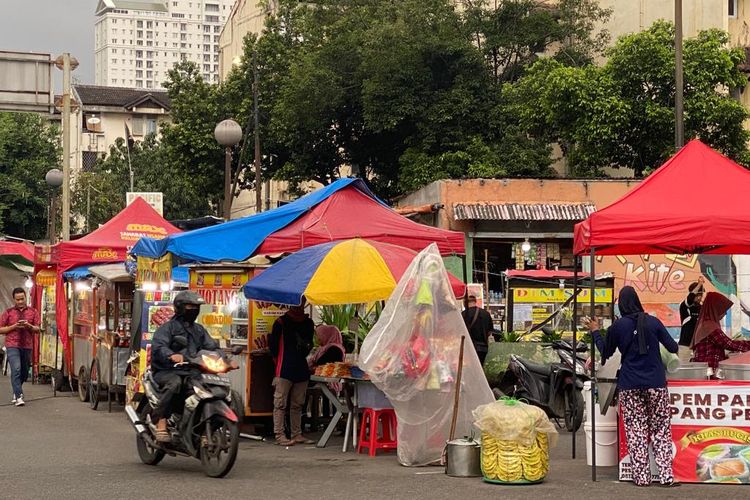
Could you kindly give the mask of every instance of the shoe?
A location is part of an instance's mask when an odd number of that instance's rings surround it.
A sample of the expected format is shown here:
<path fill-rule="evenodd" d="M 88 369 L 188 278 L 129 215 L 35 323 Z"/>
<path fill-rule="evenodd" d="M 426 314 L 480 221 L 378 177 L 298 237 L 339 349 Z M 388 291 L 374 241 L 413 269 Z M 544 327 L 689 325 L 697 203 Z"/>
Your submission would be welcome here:
<path fill-rule="evenodd" d="M 16 407 L 26 406 L 22 395 L 16 399 L 15 404 Z"/>
<path fill-rule="evenodd" d="M 157 430 L 155 433 L 155 440 L 158 442 L 162 443 L 166 443 L 171 442 L 171 437 L 168 431 L 166 430 Z"/>
<path fill-rule="evenodd" d="M 280 439 L 278 437 L 275 442 L 275 445 L 288 447 L 289 446 L 294 446 L 295 442 L 294 440 L 288 440 L 284 438 Z"/>
<path fill-rule="evenodd" d="M 17 400 L 17 398 L 14 394 L 11 400 L 11 404 L 15 404 Z"/>
<path fill-rule="evenodd" d="M 292 439 L 293 442 L 297 444 L 313 444 L 314 442 L 313 440 L 309 439 L 302 435 L 298 435 Z"/>
<path fill-rule="evenodd" d="M 681 486 L 681 483 L 673 480 L 667 483 L 660 483 L 660 485 L 658 486 L 665 488 L 670 488 L 677 487 Z"/>

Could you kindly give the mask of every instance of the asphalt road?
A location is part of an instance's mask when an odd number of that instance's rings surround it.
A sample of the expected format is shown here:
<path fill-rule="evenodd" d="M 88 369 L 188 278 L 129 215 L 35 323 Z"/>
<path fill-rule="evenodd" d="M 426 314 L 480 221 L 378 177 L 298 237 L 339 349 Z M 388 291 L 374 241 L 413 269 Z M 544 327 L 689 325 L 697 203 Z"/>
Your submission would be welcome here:
<path fill-rule="evenodd" d="M 341 452 L 341 438 L 334 438 L 329 448 L 317 449 L 311 446 L 297 446 L 286 449 L 267 443 L 243 440 L 236 465 L 225 479 L 212 479 L 204 476 L 196 459 L 166 457 L 156 468 L 139 463 L 135 448 L 135 436 L 120 406 L 109 415 L 105 410 L 94 411 L 66 393 L 52 399 L 50 386 L 25 386 L 28 405 L 20 409 L 9 405 L 9 381 L 0 375 L 0 499 L 122 499 L 147 498 L 158 495 L 168 498 L 230 498 L 322 500 L 360 498 L 365 500 L 497 498 L 528 499 L 568 499 L 583 495 L 591 499 L 623 498 L 634 499 L 659 497 L 665 499 L 691 498 L 734 499 L 747 494 L 741 486 L 713 485 L 684 485 L 676 489 L 636 488 L 631 484 L 617 482 L 614 468 L 599 469 L 599 480 L 594 484 L 584 458 L 570 459 L 570 434 L 563 435 L 552 453 L 551 471 L 544 484 L 532 486 L 501 486 L 486 484 L 476 478 L 459 479 L 445 476 L 441 468 L 408 468 L 400 466 L 392 453 L 374 457 Z M 582 437 L 578 449 L 584 451 Z"/>

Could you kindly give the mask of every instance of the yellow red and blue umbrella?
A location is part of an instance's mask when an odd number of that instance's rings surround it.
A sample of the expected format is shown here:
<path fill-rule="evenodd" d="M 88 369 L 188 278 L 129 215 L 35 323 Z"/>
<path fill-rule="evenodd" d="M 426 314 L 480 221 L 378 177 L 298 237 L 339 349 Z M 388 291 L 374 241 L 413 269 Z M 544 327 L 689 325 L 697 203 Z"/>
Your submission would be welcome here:
<path fill-rule="evenodd" d="M 330 242 L 306 248 L 286 257 L 249 281 L 243 289 L 247 299 L 291 305 L 301 305 L 303 295 L 313 305 L 330 305 L 356 303 L 367 303 L 389 299 L 399 280 L 418 252 L 403 247 L 365 239 L 351 239 L 342 241 Z M 452 289 L 457 298 L 465 294 L 465 286 L 460 280 L 449 274 Z"/>

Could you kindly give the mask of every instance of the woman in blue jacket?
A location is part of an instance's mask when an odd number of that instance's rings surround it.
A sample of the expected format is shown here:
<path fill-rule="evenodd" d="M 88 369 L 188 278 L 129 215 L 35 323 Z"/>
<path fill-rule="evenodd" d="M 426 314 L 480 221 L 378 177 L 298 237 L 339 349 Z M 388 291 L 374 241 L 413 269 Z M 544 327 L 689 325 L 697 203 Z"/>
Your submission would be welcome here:
<path fill-rule="evenodd" d="M 618 373 L 618 390 L 620 404 L 631 461 L 633 480 L 637 486 L 650 486 L 651 480 L 648 445 L 652 444 L 655 461 L 659 468 L 659 478 L 661 486 L 669 487 L 680 485 L 674 481 L 673 468 L 670 403 L 667 389 L 666 374 L 660 355 L 660 343 L 671 353 L 678 353 L 678 345 L 658 318 L 646 314 L 633 287 L 627 286 L 620 291 L 618 305 L 621 317 L 608 329 L 606 337 L 602 337 L 598 320 L 592 319 L 586 321 L 604 363 L 619 349 L 621 356 L 621 366 Z"/>

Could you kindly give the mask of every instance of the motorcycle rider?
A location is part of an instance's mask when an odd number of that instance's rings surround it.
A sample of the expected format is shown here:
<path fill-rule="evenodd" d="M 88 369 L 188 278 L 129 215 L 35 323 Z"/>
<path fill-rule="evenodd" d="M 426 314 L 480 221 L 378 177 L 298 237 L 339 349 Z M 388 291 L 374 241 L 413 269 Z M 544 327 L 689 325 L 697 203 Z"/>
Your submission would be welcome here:
<path fill-rule="evenodd" d="M 154 410 L 153 417 L 156 421 L 156 440 L 160 442 L 170 442 L 171 438 L 167 430 L 167 420 L 169 416 L 179 410 L 179 406 L 184 399 L 183 388 L 189 384 L 183 384 L 195 372 L 186 366 L 174 366 L 184 362 L 186 356 L 195 356 L 199 350 L 219 351 L 219 345 L 208 333 L 203 326 L 195 322 L 199 314 L 200 305 L 206 302 L 197 293 L 189 291 L 181 291 L 176 296 L 173 302 L 175 313 L 173 318 L 158 328 L 154 334 L 152 342 L 152 355 L 151 368 L 154 379 L 158 384 L 162 392 L 158 405 Z M 176 346 L 173 339 L 177 336 L 184 336 L 187 341 L 187 347 Z M 234 369 L 238 364 L 232 360 L 229 365 Z"/>

